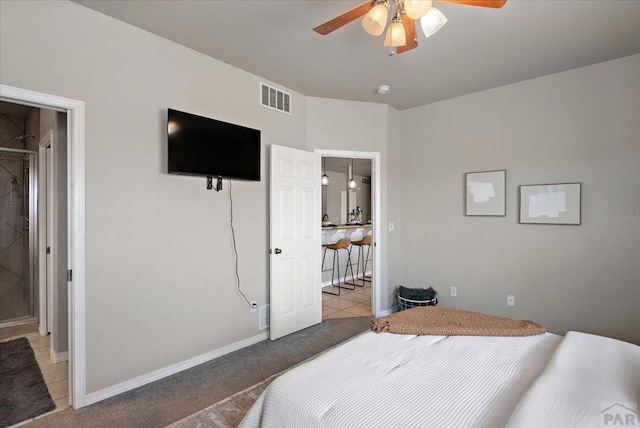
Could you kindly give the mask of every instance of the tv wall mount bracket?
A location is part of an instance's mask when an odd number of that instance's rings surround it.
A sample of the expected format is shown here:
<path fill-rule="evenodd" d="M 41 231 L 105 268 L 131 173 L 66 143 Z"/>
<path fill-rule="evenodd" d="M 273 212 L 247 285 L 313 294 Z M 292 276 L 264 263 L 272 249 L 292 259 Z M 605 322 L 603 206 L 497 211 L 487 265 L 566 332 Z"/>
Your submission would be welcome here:
<path fill-rule="evenodd" d="M 222 177 L 217 175 L 216 179 L 216 183 L 215 190 L 218 191 L 222 190 Z M 214 189 L 213 184 L 213 178 L 215 178 L 211 176 L 207 176 L 207 189 L 209 190 Z"/>

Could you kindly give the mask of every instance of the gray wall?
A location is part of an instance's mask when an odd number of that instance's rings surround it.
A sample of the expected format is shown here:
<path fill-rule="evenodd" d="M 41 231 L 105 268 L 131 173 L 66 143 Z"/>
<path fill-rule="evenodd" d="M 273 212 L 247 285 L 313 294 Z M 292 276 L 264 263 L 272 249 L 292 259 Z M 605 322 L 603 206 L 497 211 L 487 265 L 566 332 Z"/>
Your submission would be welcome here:
<path fill-rule="evenodd" d="M 401 112 L 404 140 L 390 151 L 401 158 L 391 164 L 400 170 L 398 183 L 390 193 L 402 196 L 394 201 L 403 207 L 398 227 L 401 281 L 408 286 L 434 286 L 443 305 L 540 321 L 555 333 L 577 330 L 600 334 L 640 343 L 640 138 L 640 54 L 515 84 Z M 562 182 L 582 182 L 582 226 L 517 225 L 517 185 Z M 463 212 L 463 176 L 465 172 L 507 169 L 507 217 L 464 217 Z M 515 294 L 516 307 L 506 307 L 506 294 Z M 449 297 L 450 286 L 457 286 L 458 298 Z"/>
<path fill-rule="evenodd" d="M 86 316 L 87 388 L 88 394 L 260 334 L 257 311 L 253 314 L 236 291 L 229 219 L 228 181 L 221 192 L 207 191 L 205 178 L 168 175 L 166 171 L 166 112 L 169 107 L 262 130 L 263 155 L 262 182 L 233 182 L 234 216 L 242 288 L 249 298 L 263 305 L 268 300 L 268 169 L 268 146 L 273 143 L 306 149 L 306 97 L 292 91 L 292 116 L 261 107 L 258 103 L 261 78 L 71 2 L 4 2 L 0 3 L 0 80 L 5 84 L 84 101 L 86 110 L 85 169 Z M 24 26 L 24 17 L 29 16 L 29 26 Z"/>
<path fill-rule="evenodd" d="M 323 214 L 327 214 L 330 221 L 336 224 L 346 223 L 349 220 L 347 215 L 349 203 L 348 201 L 349 193 L 347 193 L 347 204 L 343 213 L 341 209 L 341 205 L 342 191 L 349 192 L 348 187 L 348 177 L 345 173 L 334 171 L 327 171 L 327 175 L 330 177 L 328 186 L 323 186 Z M 360 207 L 363 213 L 362 220 L 366 222 L 372 219 L 371 198 L 371 185 L 362 183 L 364 178 L 369 179 L 371 178 L 358 175 L 353 176 L 357 184 L 356 191 L 355 205 Z M 340 222 L 344 215 L 345 222 Z M 352 188 L 351 192 L 355 191 Z"/>

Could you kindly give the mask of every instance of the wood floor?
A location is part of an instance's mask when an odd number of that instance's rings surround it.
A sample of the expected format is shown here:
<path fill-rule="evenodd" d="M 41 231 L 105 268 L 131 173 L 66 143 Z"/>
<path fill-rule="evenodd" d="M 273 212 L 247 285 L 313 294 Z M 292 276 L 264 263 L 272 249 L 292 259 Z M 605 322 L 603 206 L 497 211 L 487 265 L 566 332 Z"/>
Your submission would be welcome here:
<path fill-rule="evenodd" d="M 46 415 L 63 410 L 69 407 L 69 395 L 68 362 L 53 363 L 50 356 L 50 347 L 51 335 L 43 336 L 39 335 L 36 322 L 0 328 L 0 342 L 3 342 L 24 337 L 28 339 L 32 348 L 50 394 L 56 405 L 56 410 L 39 416 L 34 419 L 38 419 Z M 34 420 L 30 419 L 14 426 L 22 426 Z"/>

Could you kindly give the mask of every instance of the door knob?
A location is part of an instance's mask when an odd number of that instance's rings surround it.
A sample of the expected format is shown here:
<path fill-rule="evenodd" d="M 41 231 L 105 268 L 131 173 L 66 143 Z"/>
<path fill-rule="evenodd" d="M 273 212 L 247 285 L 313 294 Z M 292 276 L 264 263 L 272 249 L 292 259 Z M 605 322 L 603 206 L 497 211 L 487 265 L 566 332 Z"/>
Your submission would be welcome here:
<path fill-rule="evenodd" d="M 275 248 L 274 252 L 277 256 L 277 254 L 281 254 L 282 252 L 282 250 L 278 248 Z"/>

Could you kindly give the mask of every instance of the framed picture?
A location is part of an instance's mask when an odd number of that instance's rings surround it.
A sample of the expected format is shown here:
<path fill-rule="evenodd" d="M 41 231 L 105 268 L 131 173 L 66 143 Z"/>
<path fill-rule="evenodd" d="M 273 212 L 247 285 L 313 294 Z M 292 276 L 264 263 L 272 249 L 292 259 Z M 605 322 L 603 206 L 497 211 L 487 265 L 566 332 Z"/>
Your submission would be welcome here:
<path fill-rule="evenodd" d="M 498 171 L 472 172 L 465 174 L 465 189 L 466 193 L 465 212 L 465 216 L 506 216 L 506 170 L 496 170 Z"/>
<path fill-rule="evenodd" d="M 581 225 L 581 183 L 560 183 L 555 184 L 523 185 L 519 187 L 519 223 L 524 224 Z"/>

